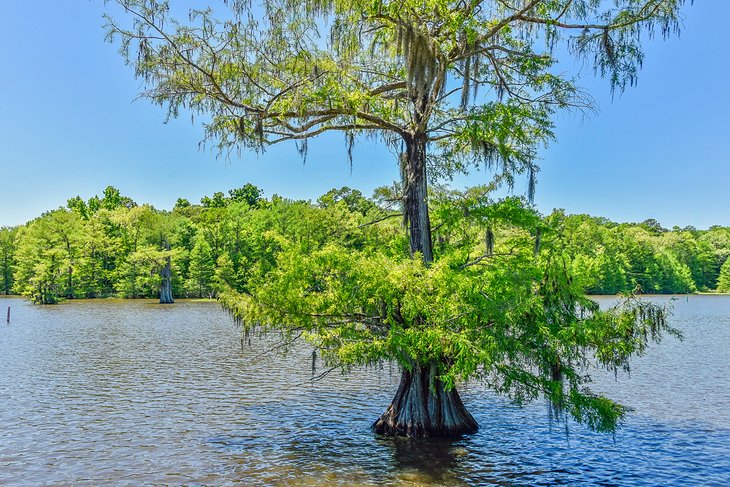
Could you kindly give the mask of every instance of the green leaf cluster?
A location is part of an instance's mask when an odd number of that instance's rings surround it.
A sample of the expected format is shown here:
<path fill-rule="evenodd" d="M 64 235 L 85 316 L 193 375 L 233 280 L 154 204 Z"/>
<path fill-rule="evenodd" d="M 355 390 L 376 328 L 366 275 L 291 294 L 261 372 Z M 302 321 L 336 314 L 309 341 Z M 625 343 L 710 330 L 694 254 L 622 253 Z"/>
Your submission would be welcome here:
<path fill-rule="evenodd" d="M 658 341 L 664 333 L 680 334 L 667 323 L 666 310 L 630 297 L 611 309 L 603 310 L 585 296 L 579 281 L 574 280 L 559 219 L 544 219 L 516 198 L 490 202 L 487 191 L 477 189 L 461 194 L 450 215 L 443 207 L 444 230 L 451 219 L 469 230 L 452 236 L 449 244 L 441 247 L 434 262 L 428 265 L 405 254 L 390 254 L 377 248 L 356 249 L 344 242 L 329 242 L 321 247 L 306 249 L 294 242 L 281 248 L 271 271 L 251 281 L 248 293 L 226 292 L 220 299 L 248 332 L 277 332 L 287 341 L 302 337 L 311 344 L 329 367 L 347 368 L 393 361 L 405 368 L 439 363 L 439 378 L 450 388 L 460 381 L 477 380 L 520 403 L 546 396 L 558 411 L 601 431 L 614 431 L 626 408 L 589 390 L 591 367 L 604 367 L 616 372 L 630 369 L 630 358 L 643 354 L 649 342 Z M 488 226 L 498 230 L 501 237 L 490 254 L 485 252 L 477 237 Z M 440 205 L 447 207 L 448 195 L 441 195 Z"/>

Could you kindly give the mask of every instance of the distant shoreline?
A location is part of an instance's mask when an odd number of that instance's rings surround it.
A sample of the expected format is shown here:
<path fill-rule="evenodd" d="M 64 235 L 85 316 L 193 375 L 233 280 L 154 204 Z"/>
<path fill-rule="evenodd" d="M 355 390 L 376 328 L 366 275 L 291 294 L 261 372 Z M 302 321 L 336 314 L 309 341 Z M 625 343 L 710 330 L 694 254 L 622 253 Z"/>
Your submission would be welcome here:
<path fill-rule="evenodd" d="M 54 304 L 63 304 L 73 302 L 98 301 L 104 301 L 108 302 L 115 301 L 148 301 L 155 305 L 159 298 L 144 297 L 136 298 L 102 297 L 97 298 L 65 298 Z M 636 297 L 648 297 L 657 296 L 661 297 L 672 296 L 730 296 L 730 292 L 708 292 L 683 293 L 658 293 L 637 294 Z M 216 303 L 219 301 L 215 298 L 175 298 L 175 303 Z M 620 296 L 619 294 L 587 294 L 587 298 L 614 298 Z M 0 299 L 20 299 L 32 302 L 30 298 L 20 295 L 0 295 Z"/>

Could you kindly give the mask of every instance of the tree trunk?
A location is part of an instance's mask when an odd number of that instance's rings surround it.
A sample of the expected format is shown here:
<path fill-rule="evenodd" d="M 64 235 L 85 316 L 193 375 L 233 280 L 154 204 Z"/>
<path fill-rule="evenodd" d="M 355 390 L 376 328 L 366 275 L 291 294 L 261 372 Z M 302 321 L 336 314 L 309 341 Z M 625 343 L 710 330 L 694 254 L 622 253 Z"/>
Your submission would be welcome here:
<path fill-rule="evenodd" d="M 170 304 L 174 303 L 171 285 L 171 261 L 168 254 L 165 261 L 165 265 L 160 272 L 162 280 L 160 286 L 160 304 Z M 164 246 L 166 250 L 170 250 L 170 245 L 165 241 Z"/>
<path fill-rule="evenodd" d="M 170 258 L 167 256 L 165 265 L 161 271 L 161 275 L 162 279 L 160 287 L 160 304 L 170 304 L 174 303 L 171 286 L 171 267 Z"/>
<path fill-rule="evenodd" d="M 412 370 L 404 369 L 398 389 L 392 402 L 386 411 L 372 426 L 375 433 L 393 436 L 442 437 L 452 437 L 475 433 L 478 429 L 477 422 L 464 406 L 456 389 L 446 390 L 443 383 L 437 378 L 438 368 L 436 362 L 426 366 L 414 366 Z"/>
<path fill-rule="evenodd" d="M 69 265 L 67 272 L 67 289 L 66 296 L 69 300 L 74 298 L 73 283 L 73 268 Z"/>
<path fill-rule="evenodd" d="M 426 366 L 414 365 L 411 370 L 403 369 L 399 387 L 393 400 L 388 408 L 372 427 L 376 433 L 394 436 L 443 437 L 453 437 L 477 432 L 478 424 L 464 406 L 456 389 L 446 391 L 443 384 L 437 377 L 438 364 L 434 362 Z M 426 264 L 433 262 L 433 255 L 430 223 L 428 211 L 426 163 L 426 137 L 417 135 L 406 139 L 406 152 L 403 164 L 403 181 L 405 188 L 405 210 L 408 221 L 410 249 L 413 256 L 419 253 Z"/>
<path fill-rule="evenodd" d="M 426 142 L 425 137 L 415 136 L 406 140 L 406 151 L 403 172 L 403 182 L 405 186 L 405 208 L 409 226 L 409 237 L 411 254 L 421 253 L 424 262 L 429 263 L 433 261 L 430 221 L 428 212 L 427 195 L 426 155 Z"/>

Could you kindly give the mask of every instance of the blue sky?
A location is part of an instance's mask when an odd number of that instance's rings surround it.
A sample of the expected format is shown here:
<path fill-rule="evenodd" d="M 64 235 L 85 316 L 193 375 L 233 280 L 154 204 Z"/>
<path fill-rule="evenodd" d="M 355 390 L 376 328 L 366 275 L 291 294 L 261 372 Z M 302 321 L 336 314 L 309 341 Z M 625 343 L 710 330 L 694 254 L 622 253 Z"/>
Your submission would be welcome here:
<path fill-rule="evenodd" d="M 164 110 L 143 100 L 133 101 L 141 86 L 112 45 L 105 43 L 101 16 L 105 7 L 101 0 L 47 1 L 41 2 L 3 2 L 0 29 L 0 225 L 17 225 L 61 205 L 77 194 L 87 198 L 112 185 L 139 202 L 148 202 L 159 208 L 171 208 L 180 195 L 195 203 L 203 196 L 252 182 L 265 190 L 267 197 L 274 193 L 293 198 L 314 199 L 332 187 L 351 186 L 367 193 L 398 178 L 394 157 L 382 147 L 363 142 L 356 146 L 354 166 L 349 167 L 342 137 L 326 137 L 311 143 L 307 163 L 303 165 L 293 145 L 274 147 L 261 156 L 249 154 L 226 161 L 210 151 L 198 149 L 203 129 L 186 118 L 165 122 Z M 599 103 L 600 112 L 587 118 L 566 114 L 556 118 L 557 139 L 543 154 L 535 201 L 543 214 L 560 207 L 571 213 L 588 213 L 620 221 L 640 221 L 653 217 L 667 227 L 692 225 L 703 229 L 715 224 L 730 225 L 730 140 L 729 41 L 724 20 L 730 17 L 730 1 L 704 1 L 685 7 L 685 24 L 680 38 L 648 42 L 645 62 L 637 86 L 612 99 L 608 84 L 583 68 L 583 84 Z M 481 184 L 488 178 L 482 172 L 458 179 L 458 184 Z M 523 192 L 527 183 L 518 181 L 514 191 Z M 566 66 L 579 71 L 579 64 Z"/>

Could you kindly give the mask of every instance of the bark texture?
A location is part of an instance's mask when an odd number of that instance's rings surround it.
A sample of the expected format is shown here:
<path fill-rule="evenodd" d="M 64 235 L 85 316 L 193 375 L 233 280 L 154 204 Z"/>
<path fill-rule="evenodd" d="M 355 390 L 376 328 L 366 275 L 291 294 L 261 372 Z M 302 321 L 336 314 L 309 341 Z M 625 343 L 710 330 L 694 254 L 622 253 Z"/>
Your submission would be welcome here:
<path fill-rule="evenodd" d="M 375 433 L 393 436 L 435 437 L 452 437 L 474 433 L 478 430 L 478 423 L 466 409 L 455 388 L 448 391 L 437 377 L 437 365 L 433 363 L 426 366 L 416 366 L 411 370 L 403 369 L 399 387 L 391 404 L 379 419 L 372 426 Z"/>
<path fill-rule="evenodd" d="M 430 221 L 428 211 L 427 192 L 426 157 L 426 145 L 425 138 L 416 137 L 406 140 L 406 155 L 403 178 L 405 185 L 405 208 L 408 221 L 409 239 L 411 254 L 421 252 L 424 262 L 428 263 L 433 261 L 433 257 Z"/>

